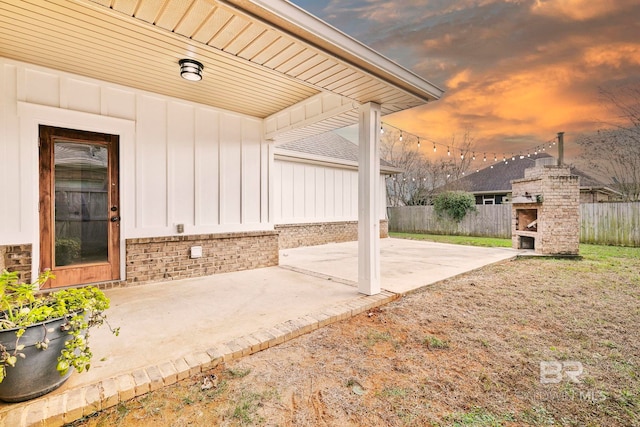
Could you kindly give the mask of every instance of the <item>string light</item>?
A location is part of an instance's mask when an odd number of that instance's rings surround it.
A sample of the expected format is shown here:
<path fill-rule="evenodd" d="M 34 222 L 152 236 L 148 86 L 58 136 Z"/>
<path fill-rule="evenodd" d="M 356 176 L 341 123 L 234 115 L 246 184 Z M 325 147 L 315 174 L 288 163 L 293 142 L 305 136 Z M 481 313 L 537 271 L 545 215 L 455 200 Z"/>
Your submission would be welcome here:
<path fill-rule="evenodd" d="M 420 148 L 422 144 L 422 140 L 426 140 L 432 143 L 433 147 L 434 153 L 437 152 L 437 146 L 447 147 L 448 156 L 451 156 L 451 149 L 457 149 L 457 147 L 445 144 L 443 144 L 426 137 L 413 134 L 397 127 L 391 125 L 387 123 L 382 122 L 380 127 L 381 133 L 385 133 L 384 127 L 389 128 L 396 129 L 399 133 L 399 140 L 402 141 L 407 137 L 415 137 L 418 141 L 418 145 Z"/>
<path fill-rule="evenodd" d="M 457 146 L 453 146 L 446 144 L 442 144 L 432 139 L 406 132 L 402 129 L 393 126 L 383 122 L 381 122 L 380 129 L 380 134 L 385 134 L 385 127 L 390 127 L 399 131 L 399 140 L 403 141 L 407 133 L 410 141 L 413 136 L 417 139 L 417 147 L 421 148 L 422 138 L 433 144 L 433 150 L 435 154 L 437 151 L 437 146 L 447 147 L 447 156 L 451 156 L 453 148 L 454 153 L 458 148 Z M 502 161 L 506 164 L 508 164 L 509 160 L 514 161 L 518 158 L 524 160 L 526 151 L 526 158 L 530 158 L 533 151 L 534 157 L 547 150 L 547 144 L 550 150 L 556 144 L 557 136 L 554 137 L 537 146 L 533 149 L 529 149 L 521 151 L 517 154 L 512 152 L 509 159 L 507 158 L 505 153 L 503 153 Z M 460 148 L 460 158 L 464 160 L 466 153 Z M 487 156 L 485 151 L 482 158 L 483 162 L 487 162 Z M 476 160 L 475 151 L 472 151 L 472 160 Z M 421 177 L 411 179 L 413 182 L 422 180 Z M 494 151 L 494 162 L 498 161 L 497 155 Z M 403 178 L 403 181 L 407 181 L 410 178 Z M 494 169 L 494 165 L 490 165 L 490 169 Z M 450 173 L 447 177 L 448 178 L 452 177 Z M 480 169 L 476 169 L 476 173 L 480 171 Z M 426 178 L 422 178 L 426 183 Z"/>

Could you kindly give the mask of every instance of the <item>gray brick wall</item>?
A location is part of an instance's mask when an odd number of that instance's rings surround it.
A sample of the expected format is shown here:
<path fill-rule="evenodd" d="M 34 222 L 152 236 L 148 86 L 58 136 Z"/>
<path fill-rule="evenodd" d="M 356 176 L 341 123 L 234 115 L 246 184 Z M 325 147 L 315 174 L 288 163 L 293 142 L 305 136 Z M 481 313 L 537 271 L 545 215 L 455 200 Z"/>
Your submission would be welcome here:
<path fill-rule="evenodd" d="M 312 246 L 335 242 L 354 241 L 358 239 L 357 221 L 333 223 L 293 224 L 278 225 L 274 231 L 230 233 L 183 236 L 173 236 L 130 239 L 126 239 L 126 282 L 114 282 L 100 287 L 114 287 L 188 278 L 279 265 L 279 250 L 304 246 Z M 30 244 L 0 246 L 0 268 L 19 272 L 21 281 L 31 281 L 32 248 Z M 190 249 L 194 246 L 202 246 L 203 257 L 194 259 L 190 258 Z M 388 220 L 380 220 L 380 238 L 388 238 Z"/>
<path fill-rule="evenodd" d="M 321 223 L 289 224 L 276 225 L 275 228 L 280 234 L 279 241 L 280 249 L 287 249 L 306 246 L 322 245 L 322 244 L 354 241 L 358 239 L 358 225 L 357 221 L 347 221 L 343 222 Z M 384 238 L 388 237 L 388 220 L 380 220 L 380 237 Z"/>
<path fill-rule="evenodd" d="M 139 284 L 158 281 L 174 280 L 278 265 L 279 261 L 278 234 L 275 230 L 262 232 L 250 232 L 181 236 L 176 236 L 130 239 L 126 240 L 126 262 L 127 284 Z M 190 259 L 190 248 L 194 246 L 202 246 L 202 258 Z"/>
<path fill-rule="evenodd" d="M 0 270 L 6 269 L 7 270 L 13 272 L 15 271 L 19 273 L 19 279 L 24 282 L 31 282 L 32 252 L 32 244 L 19 244 L 17 245 L 0 245 Z"/>

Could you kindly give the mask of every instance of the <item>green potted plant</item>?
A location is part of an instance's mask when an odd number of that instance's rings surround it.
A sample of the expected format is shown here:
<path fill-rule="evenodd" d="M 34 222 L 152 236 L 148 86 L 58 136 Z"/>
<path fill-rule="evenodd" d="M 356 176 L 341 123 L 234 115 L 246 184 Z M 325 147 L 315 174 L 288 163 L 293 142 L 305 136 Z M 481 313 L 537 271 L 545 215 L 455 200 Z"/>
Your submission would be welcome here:
<path fill-rule="evenodd" d="M 89 332 L 92 327 L 99 326 L 106 322 L 105 310 L 109 308 L 109 301 L 102 291 L 94 287 L 67 289 L 48 293 L 38 292 L 40 286 L 50 279 L 54 278 L 51 272 L 42 273 L 34 283 L 20 283 L 17 273 L 4 270 L 0 274 L 0 400 L 8 402 L 19 402 L 39 397 L 61 386 L 75 369 L 79 372 L 89 369 L 92 355 L 89 345 Z M 114 334 L 118 335 L 118 329 L 113 329 L 109 326 Z"/>

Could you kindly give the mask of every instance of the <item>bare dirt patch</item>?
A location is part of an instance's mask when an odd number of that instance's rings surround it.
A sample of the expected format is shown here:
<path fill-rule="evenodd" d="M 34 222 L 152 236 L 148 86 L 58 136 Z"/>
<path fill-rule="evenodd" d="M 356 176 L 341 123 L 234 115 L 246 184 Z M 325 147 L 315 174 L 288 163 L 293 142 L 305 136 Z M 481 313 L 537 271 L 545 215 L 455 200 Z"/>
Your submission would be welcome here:
<path fill-rule="evenodd" d="M 640 259 L 597 258 L 574 261 L 551 259 L 524 259 L 497 264 L 426 288 L 383 307 L 336 324 L 182 382 L 128 402 L 77 423 L 76 426 L 176 426 L 199 425 L 332 426 L 469 426 L 567 425 L 572 426 L 640 426 Z M 541 383 L 540 362 L 550 362 L 562 369 L 546 376 L 551 382 L 563 376 L 560 382 Z M 583 367 L 576 384 L 569 379 L 576 361 Z"/>

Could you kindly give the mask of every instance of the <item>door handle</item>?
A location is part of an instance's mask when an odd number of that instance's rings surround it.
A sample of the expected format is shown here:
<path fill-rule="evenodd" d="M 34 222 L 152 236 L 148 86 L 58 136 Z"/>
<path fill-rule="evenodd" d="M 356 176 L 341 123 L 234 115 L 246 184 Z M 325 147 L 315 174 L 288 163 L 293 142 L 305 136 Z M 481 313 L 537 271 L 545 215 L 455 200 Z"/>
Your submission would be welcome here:
<path fill-rule="evenodd" d="M 110 220 L 112 222 L 116 222 L 120 221 L 121 217 L 120 219 L 120 216 L 113 216 L 115 217 L 111 217 Z"/>

